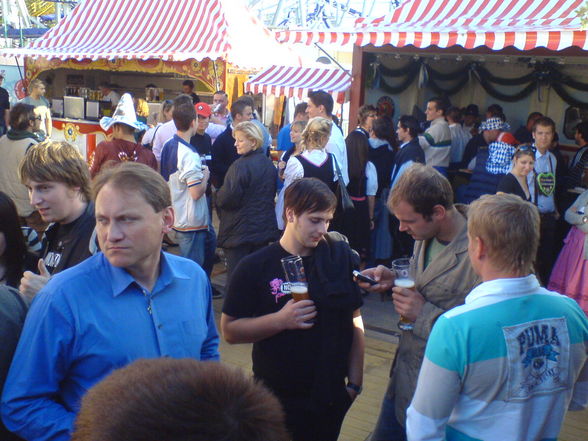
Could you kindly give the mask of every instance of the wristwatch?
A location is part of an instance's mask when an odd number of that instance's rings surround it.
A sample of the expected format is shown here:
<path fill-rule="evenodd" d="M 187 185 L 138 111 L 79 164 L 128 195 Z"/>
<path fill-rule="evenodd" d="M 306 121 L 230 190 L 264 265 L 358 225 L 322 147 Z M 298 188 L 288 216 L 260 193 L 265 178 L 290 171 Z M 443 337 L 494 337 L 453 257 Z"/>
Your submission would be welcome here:
<path fill-rule="evenodd" d="M 362 386 L 357 385 L 351 382 L 347 382 L 347 383 L 346 387 L 356 392 L 357 395 L 361 394 L 362 390 L 363 390 Z"/>

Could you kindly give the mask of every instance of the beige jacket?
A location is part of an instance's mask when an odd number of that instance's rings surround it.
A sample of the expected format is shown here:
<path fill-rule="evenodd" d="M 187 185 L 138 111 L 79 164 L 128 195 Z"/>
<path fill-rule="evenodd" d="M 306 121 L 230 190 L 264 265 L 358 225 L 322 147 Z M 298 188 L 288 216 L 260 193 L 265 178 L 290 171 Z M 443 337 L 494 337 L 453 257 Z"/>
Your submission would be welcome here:
<path fill-rule="evenodd" d="M 0 158 L 3 158 L 0 162 L 0 190 L 7 194 L 15 203 L 19 216 L 26 217 L 30 215 L 34 210 L 29 201 L 28 190 L 21 182 L 18 173 L 20 163 L 30 145 L 38 143 L 33 138 L 26 138 L 18 140 L 10 140 L 5 134 L 0 140 Z"/>
<path fill-rule="evenodd" d="M 428 338 L 436 319 L 442 314 L 453 307 L 463 304 L 465 297 L 480 281 L 471 267 L 468 255 L 467 223 L 457 236 L 435 258 L 425 270 L 424 267 L 427 241 L 416 241 L 414 251 L 414 256 L 416 263 L 416 289 L 424 297 L 426 301 L 420 314 L 414 324 L 414 329 L 410 331 L 404 331 L 400 339 L 398 348 L 392 368 L 390 382 L 388 387 L 387 396 L 394 400 L 397 419 L 405 427 L 406 411 L 413 397 Z M 467 212 L 467 206 L 455 205 L 465 219 Z"/>

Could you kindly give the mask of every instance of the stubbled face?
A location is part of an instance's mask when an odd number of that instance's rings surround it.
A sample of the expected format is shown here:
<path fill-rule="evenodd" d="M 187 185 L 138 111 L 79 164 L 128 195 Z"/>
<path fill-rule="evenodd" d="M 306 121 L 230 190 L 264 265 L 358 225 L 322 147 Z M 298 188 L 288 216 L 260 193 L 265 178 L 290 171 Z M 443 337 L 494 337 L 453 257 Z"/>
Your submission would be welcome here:
<path fill-rule="evenodd" d="M 301 141 L 302 130 L 297 126 L 292 126 L 291 128 L 290 135 L 290 139 L 292 143 L 297 144 Z"/>
<path fill-rule="evenodd" d="M 228 96 L 227 96 L 223 94 L 216 94 L 214 95 L 213 96 L 213 107 L 215 107 L 218 105 L 220 105 L 218 112 L 223 114 L 226 110 L 228 103 Z"/>
<path fill-rule="evenodd" d="M 96 216 L 96 230 L 100 248 L 108 260 L 113 266 L 126 269 L 132 275 L 141 273 L 152 268 L 149 266 L 159 262 L 159 257 L 163 235 L 168 232 L 173 224 L 173 211 L 170 206 L 159 212 L 155 212 L 153 208 L 138 191 L 124 191 L 107 184 L 99 191 L 95 204 Z"/>
<path fill-rule="evenodd" d="M 442 112 L 437 109 L 435 102 L 429 101 L 427 105 L 425 112 L 427 121 L 432 121 L 442 116 Z"/>
<path fill-rule="evenodd" d="M 46 89 L 45 85 L 42 84 L 37 86 L 33 89 L 33 94 L 40 96 L 44 96 Z"/>
<path fill-rule="evenodd" d="M 31 180 L 25 185 L 28 189 L 30 202 L 39 213 L 44 221 L 49 223 L 54 222 L 62 224 L 67 224 L 73 222 L 77 217 L 76 201 L 79 197 L 79 187 L 72 188 L 61 182 L 49 181 L 39 182 Z"/>
<path fill-rule="evenodd" d="M 401 201 L 393 208 L 393 212 L 399 221 L 399 230 L 405 232 L 410 235 L 416 240 L 426 240 L 434 238 L 438 233 L 439 229 L 437 223 L 432 218 L 430 221 L 425 219 L 421 214 L 415 212 L 412 206 L 405 201 Z"/>
<path fill-rule="evenodd" d="M 246 137 L 244 133 L 239 131 L 235 131 L 234 133 L 236 150 L 238 154 L 243 155 L 255 149 L 256 144 L 251 140 Z"/>
<path fill-rule="evenodd" d="M 287 219 L 290 229 L 288 229 L 294 236 L 295 241 L 304 249 L 308 251 L 312 251 L 327 232 L 329 225 L 333 217 L 333 211 L 304 212 L 300 216 L 296 216 L 289 208 L 286 212 Z"/>
<path fill-rule="evenodd" d="M 540 152 L 544 153 L 552 146 L 554 136 L 554 132 L 551 126 L 547 126 L 537 125 L 533 134 L 533 136 L 535 145 Z"/>
<path fill-rule="evenodd" d="M 514 159 L 514 161 L 512 173 L 517 176 L 527 176 L 534 168 L 535 161 L 531 155 L 524 154 Z"/>

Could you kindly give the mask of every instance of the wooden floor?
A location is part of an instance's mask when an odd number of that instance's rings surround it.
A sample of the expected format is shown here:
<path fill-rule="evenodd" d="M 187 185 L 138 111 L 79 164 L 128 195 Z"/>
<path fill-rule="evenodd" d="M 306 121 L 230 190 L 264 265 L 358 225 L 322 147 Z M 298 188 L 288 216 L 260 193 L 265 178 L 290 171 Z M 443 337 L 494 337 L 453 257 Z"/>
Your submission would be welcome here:
<path fill-rule="evenodd" d="M 344 423 L 339 441 L 362 441 L 367 439 L 375 425 L 379 411 L 381 401 L 386 389 L 391 361 L 396 348 L 394 344 L 375 338 L 367 337 L 364 374 L 364 390 L 353 405 L 347 415 Z M 588 411 L 581 412 L 569 412 L 559 439 L 561 441 L 588 441 Z M 251 345 L 247 344 L 237 345 L 228 345 L 221 339 L 220 351 L 222 361 L 228 364 L 240 367 L 251 372 Z M 215 300 L 215 310 L 220 309 L 222 300 Z"/>

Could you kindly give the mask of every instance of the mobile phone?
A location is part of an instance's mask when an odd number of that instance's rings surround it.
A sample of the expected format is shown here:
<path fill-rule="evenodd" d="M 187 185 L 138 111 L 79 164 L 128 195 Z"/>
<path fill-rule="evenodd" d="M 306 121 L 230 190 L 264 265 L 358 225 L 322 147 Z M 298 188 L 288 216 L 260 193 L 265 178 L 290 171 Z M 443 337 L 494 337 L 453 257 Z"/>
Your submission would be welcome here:
<path fill-rule="evenodd" d="M 377 282 L 373 279 L 360 273 L 359 271 L 355 270 L 352 273 L 354 278 L 361 281 L 368 283 L 371 285 L 375 285 L 379 282 Z"/>

